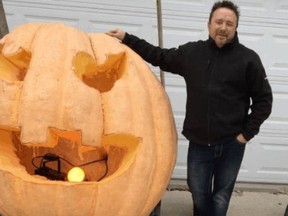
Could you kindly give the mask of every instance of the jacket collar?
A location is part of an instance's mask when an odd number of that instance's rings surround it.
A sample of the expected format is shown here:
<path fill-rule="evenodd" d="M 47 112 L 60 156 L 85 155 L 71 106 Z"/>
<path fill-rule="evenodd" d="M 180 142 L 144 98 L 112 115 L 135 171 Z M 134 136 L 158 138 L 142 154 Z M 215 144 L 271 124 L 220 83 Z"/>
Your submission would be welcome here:
<path fill-rule="evenodd" d="M 239 43 L 238 34 L 237 30 L 235 33 L 235 35 L 231 42 L 230 42 L 226 44 L 221 48 L 217 47 L 216 43 L 215 43 L 214 39 L 213 39 L 209 36 L 208 42 L 210 46 L 214 49 L 221 49 L 225 50 L 228 49 L 232 49 L 235 45 Z"/>

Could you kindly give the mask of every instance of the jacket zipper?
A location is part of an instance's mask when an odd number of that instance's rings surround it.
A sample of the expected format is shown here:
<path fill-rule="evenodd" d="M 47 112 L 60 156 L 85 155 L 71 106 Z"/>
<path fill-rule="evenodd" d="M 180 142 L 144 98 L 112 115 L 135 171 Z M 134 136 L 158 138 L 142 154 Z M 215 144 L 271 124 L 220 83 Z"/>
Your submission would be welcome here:
<path fill-rule="evenodd" d="M 211 90 L 210 91 L 211 83 L 212 76 L 215 70 L 215 65 L 220 52 L 218 48 L 214 56 L 213 62 L 212 60 L 212 65 L 210 65 L 211 69 L 210 70 L 208 84 L 208 96 L 207 119 L 207 145 L 209 146 L 211 145 L 210 140 L 211 142 L 210 137 L 210 130 L 211 126 L 210 122 L 211 124 L 210 118 L 211 120 L 210 105 L 211 98 L 210 94 Z"/>

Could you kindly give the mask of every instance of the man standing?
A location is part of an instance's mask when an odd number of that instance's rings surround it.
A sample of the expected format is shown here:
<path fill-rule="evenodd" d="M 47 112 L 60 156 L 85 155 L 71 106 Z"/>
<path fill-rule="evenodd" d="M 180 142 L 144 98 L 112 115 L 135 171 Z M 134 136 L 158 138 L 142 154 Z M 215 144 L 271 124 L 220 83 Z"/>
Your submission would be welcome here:
<path fill-rule="evenodd" d="M 135 36 L 117 29 L 106 33 L 117 38 L 134 50 L 145 60 L 155 66 L 159 66 L 163 70 L 182 76 L 185 80 L 187 92 L 186 114 L 182 133 L 189 140 L 188 161 L 188 185 L 192 194 L 195 216 L 222 216 L 226 215 L 230 199 L 243 157 L 246 143 L 258 133 L 261 125 L 270 115 L 272 106 L 272 92 L 264 68 L 258 55 L 252 50 L 239 43 L 237 32 L 239 17 L 238 6 L 232 2 L 224 0 L 215 3 L 211 10 L 208 23 L 209 37 L 206 41 L 189 42 L 176 48 L 166 49 L 154 46 Z"/>

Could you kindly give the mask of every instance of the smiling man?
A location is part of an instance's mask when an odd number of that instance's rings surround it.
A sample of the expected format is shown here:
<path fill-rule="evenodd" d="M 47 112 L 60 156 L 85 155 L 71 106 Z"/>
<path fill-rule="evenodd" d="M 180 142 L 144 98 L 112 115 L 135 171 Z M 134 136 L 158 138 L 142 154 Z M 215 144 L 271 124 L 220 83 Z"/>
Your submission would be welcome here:
<path fill-rule="evenodd" d="M 189 42 L 176 48 L 164 49 L 150 44 L 144 40 L 118 29 L 112 30 L 106 34 L 117 38 L 134 50 L 145 60 L 155 66 L 159 66 L 163 70 L 182 76 L 185 80 L 187 92 L 186 114 L 182 133 L 189 140 L 188 159 L 187 169 L 188 173 L 188 185 L 192 194 L 195 216 L 225 216 L 227 211 L 234 186 L 242 161 L 245 150 L 246 143 L 258 133 L 261 125 L 270 116 L 272 105 L 272 92 L 263 66 L 257 53 L 241 44 L 238 39 L 237 30 L 239 19 L 238 6 L 230 1 L 219 1 L 214 4 L 211 10 L 208 24 L 209 38 L 205 41 Z"/>
<path fill-rule="evenodd" d="M 210 37 L 213 39 L 218 47 L 221 48 L 226 44 L 231 42 L 235 36 L 237 25 L 238 27 L 238 20 L 239 14 L 237 10 L 235 11 L 228 8 L 223 7 L 217 8 L 219 4 L 215 4 L 212 10 L 212 12 L 209 19 L 208 28 Z"/>

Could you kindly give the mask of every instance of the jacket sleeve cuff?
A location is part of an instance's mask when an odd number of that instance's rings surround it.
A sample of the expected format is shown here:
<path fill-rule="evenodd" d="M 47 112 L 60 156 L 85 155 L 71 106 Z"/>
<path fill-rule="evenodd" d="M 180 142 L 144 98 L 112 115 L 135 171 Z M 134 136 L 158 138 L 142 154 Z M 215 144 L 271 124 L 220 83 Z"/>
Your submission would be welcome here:
<path fill-rule="evenodd" d="M 247 131 L 243 131 L 242 134 L 245 139 L 247 142 L 253 138 L 254 136 L 255 135 Z"/>
<path fill-rule="evenodd" d="M 122 41 L 123 44 L 128 44 L 129 42 L 129 34 L 126 32 L 124 37 Z"/>

